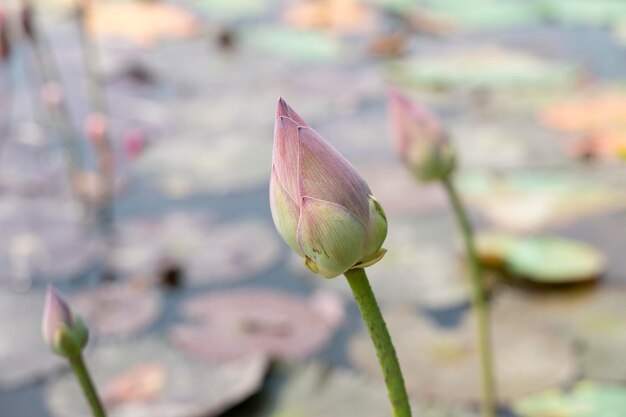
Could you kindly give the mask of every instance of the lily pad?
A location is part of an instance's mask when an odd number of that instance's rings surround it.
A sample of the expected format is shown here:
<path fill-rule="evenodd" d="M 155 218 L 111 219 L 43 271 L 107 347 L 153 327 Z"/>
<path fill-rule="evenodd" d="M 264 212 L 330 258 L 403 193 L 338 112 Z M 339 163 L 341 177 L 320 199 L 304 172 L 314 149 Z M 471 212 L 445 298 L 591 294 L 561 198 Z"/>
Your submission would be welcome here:
<path fill-rule="evenodd" d="M 503 89 L 517 90 L 526 89 L 560 89 L 572 86 L 575 80 L 577 72 L 573 67 L 560 63 L 546 61 L 534 56 L 523 53 L 503 49 L 496 47 L 478 47 L 473 49 L 449 51 L 440 55 L 410 60 L 391 67 L 392 75 L 401 83 L 415 86 L 440 89 L 469 88 Z"/>
<path fill-rule="evenodd" d="M 149 339 L 131 343 L 99 347 L 86 358 L 108 413 L 112 417 L 140 417 L 156 415 L 167 417 L 216 416 L 248 397 L 260 388 L 265 374 L 267 363 L 262 357 L 254 356 L 217 364 L 192 362 L 158 340 Z M 69 374 L 50 385 L 46 393 L 46 402 L 52 414 L 58 417 L 83 417 L 90 412 L 74 376 Z"/>
<path fill-rule="evenodd" d="M 484 266 L 499 269 L 504 267 L 508 258 L 508 255 L 512 248 L 518 243 L 520 238 L 510 234 L 494 232 L 481 232 L 476 235 L 476 247 L 479 259 Z"/>
<path fill-rule="evenodd" d="M 564 392 L 552 390 L 541 393 L 517 401 L 512 405 L 515 412 L 522 417 L 610 417 L 619 416 L 622 410 L 626 409 L 626 388 L 619 385 L 613 385 L 588 381 L 582 381 L 577 384 L 571 392 Z"/>
<path fill-rule="evenodd" d="M 460 403 L 479 402 L 481 397 L 479 363 L 479 350 L 476 341 L 475 323 L 472 318 L 466 318 L 459 328 L 439 328 L 430 323 L 426 318 L 416 315 L 408 309 L 397 308 L 384 314 L 391 334 L 394 340 L 409 392 L 417 397 L 431 400 Z M 572 346 L 565 340 L 558 337 L 541 327 L 532 325 L 519 316 L 507 314 L 492 315 L 492 337 L 495 353 L 495 365 L 499 399 L 503 401 L 517 399 L 534 392 L 563 384 L 576 375 L 576 363 Z M 369 337 L 362 333 L 350 342 L 349 349 L 350 357 L 355 365 L 374 376 L 381 374 Z"/>
<path fill-rule="evenodd" d="M 184 280 L 194 285 L 242 280 L 250 278 L 274 265 L 280 257 L 281 247 L 276 234 L 267 223 L 251 218 L 238 221 L 218 223 L 213 216 L 197 212 L 171 214 L 161 219 L 152 218 L 136 220 L 120 225 L 116 243 L 112 256 L 113 268 L 125 275 L 142 275 L 153 276 L 158 274 L 164 261 L 176 264 L 182 271 Z"/>
<path fill-rule="evenodd" d="M 36 279 L 61 281 L 75 278 L 95 264 L 99 248 L 97 242 L 89 235 L 82 222 L 78 208 L 68 200 L 46 199 L 19 199 L 5 198 L 0 205 L 0 228 L 3 232 L 0 241 L 0 276 L 15 288 L 29 288 L 32 281 Z"/>
<path fill-rule="evenodd" d="M 199 22 L 190 12 L 178 6 L 157 2 L 139 2 L 119 1 L 117 2 L 94 2 L 90 7 L 86 18 L 89 31 L 96 36 L 103 37 L 117 38 L 144 46 L 150 46 L 160 39 L 189 37 L 198 33 L 200 27 Z"/>
<path fill-rule="evenodd" d="M 165 194 L 173 198 L 182 198 L 198 192 L 227 193 L 248 190 L 268 181 L 267 166 L 262 155 L 271 155 L 271 146 L 269 142 L 244 140 L 234 137 L 223 137 L 209 141 L 197 141 L 193 140 L 161 142 L 149 148 L 138 162 L 137 169 L 148 180 L 156 183 Z"/>
<path fill-rule="evenodd" d="M 296 30 L 277 27 L 259 27 L 243 32 L 245 44 L 262 52 L 271 54 L 275 57 L 284 59 L 295 62 L 303 63 L 330 62 L 338 60 L 342 55 L 342 46 L 338 40 L 325 32 L 313 30 Z"/>
<path fill-rule="evenodd" d="M 282 292 L 270 290 L 235 290 L 196 297 L 186 302 L 183 307 L 183 314 L 190 322 L 178 325 L 171 330 L 170 337 L 179 348 L 193 356 L 215 360 L 225 360 L 246 356 L 252 353 L 263 354 L 272 358 L 291 360 L 303 359 L 320 351 L 331 339 L 338 325 L 337 321 L 331 320 L 308 300 Z"/>
<path fill-rule="evenodd" d="M 540 19 L 533 7 L 532 1 L 525 2 L 489 0 L 481 0 L 465 1 L 460 3 L 453 0 L 439 0 L 433 3 L 429 9 L 456 24 L 464 28 L 484 30 L 490 30 L 531 25 Z"/>
<path fill-rule="evenodd" d="M 546 171 L 542 172 L 515 171 L 508 174 L 494 175 L 479 172 L 469 173 L 458 178 L 460 188 L 468 203 L 476 208 L 495 226 L 504 231 L 526 233 L 535 232 L 551 226 L 563 225 L 586 216 L 623 207 L 626 205 L 626 194 L 621 193 L 609 185 L 573 174 L 567 175 L 560 173 Z"/>
<path fill-rule="evenodd" d="M 23 294 L 4 292 L 0 292 L 0 350 L 0 387 L 7 388 L 14 388 L 37 381 L 59 370 L 64 366 L 64 362 L 58 356 L 51 352 L 49 347 L 44 342 L 41 335 L 41 318 L 43 313 L 44 293 L 37 291 L 33 291 Z"/>
<path fill-rule="evenodd" d="M 599 277 L 604 271 L 606 267 L 606 260 L 603 254 L 591 246 L 574 240 L 555 237 L 538 237 L 522 239 L 511 247 L 506 256 L 506 267 L 509 272 L 535 282 L 549 284 L 569 283 L 592 280 Z"/>
<path fill-rule="evenodd" d="M 261 16 L 269 10 L 271 3 L 266 0 L 242 0 L 231 2 L 232 1 L 210 0 L 195 0 L 191 3 L 196 5 L 207 14 L 209 18 L 214 18 L 220 21 L 224 21 L 228 22 L 257 17 Z"/>
<path fill-rule="evenodd" d="M 118 338 L 131 336 L 147 328 L 155 322 L 162 308 L 162 298 L 159 292 L 154 288 L 150 288 L 137 282 L 130 282 L 121 284 L 107 284 L 81 291 L 72 296 L 72 305 L 81 316 L 89 327 L 91 335 L 101 338 Z"/>
<path fill-rule="evenodd" d="M 596 0 L 592 1 L 578 0 L 540 0 L 538 6 L 538 10 L 544 17 L 561 23 L 570 24 L 597 25 L 603 25 L 617 22 L 621 19 L 626 18 L 626 4 L 619 0 Z"/>

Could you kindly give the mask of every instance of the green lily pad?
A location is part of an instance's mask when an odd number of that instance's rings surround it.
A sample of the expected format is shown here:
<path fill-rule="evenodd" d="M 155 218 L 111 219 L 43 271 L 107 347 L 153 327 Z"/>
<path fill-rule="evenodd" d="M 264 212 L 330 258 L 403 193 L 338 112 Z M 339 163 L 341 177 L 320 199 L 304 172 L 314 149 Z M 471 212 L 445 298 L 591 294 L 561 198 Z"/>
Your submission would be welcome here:
<path fill-rule="evenodd" d="M 522 417 L 620 417 L 626 408 L 626 388 L 618 385 L 612 385 L 587 381 L 582 381 L 576 385 L 571 392 L 565 392 L 554 390 L 544 392 L 520 400 L 513 403 L 513 410 Z"/>
<path fill-rule="evenodd" d="M 454 0 L 436 0 L 429 9 L 450 20 L 460 26 L 466 28 L 485 30 L 513 27 L 518 26 L 529 25 L 537 22 L 539 18 L 533 7 L 532 2 L 526 1 L 471 0 L 459 2 Z"/>
<path fill-rule="evenodd" d="M 233 1 L 211 0 L 196 0 L 191 4 L 194 4 L 204 11 L 211 17 L 220 20 L 230 21 L 260 16 L 269 10 L 270 4 L 267 0 L 241 0 Z"/>
<path fill-rule="evenodd" d="M 554 237 L 539 237 L 520 240 L 511 247 L 506 256 L 506 268 L 509 272 L 534 282 L 550 284 L 569 283 L 573 282 L 586 281 L 598 278 L 604 272 L 606 265 L 606 260 L 603 254 L 589 245 L 577 241 Z"/>
<path fill-rule="evenodd" d="M 468 88 L 506 89 L 519 90 L 532 88 L 537 89 L 559 89 L 573 85 L 577 72 L 571 65 L 546 61 L 540 58 L 520 52 L 506 50 L 496 47 L 477 47 L 473 49 L 463 49 L 450 51 L 441 55 L 409 60 L 390 67 L 392 77 L 396 78 L 400 83 L 420 87 L 441 89 Z"/>
<path fill-rule="evenodd" d="M 541 0 L 537 6 L 538 13 L 551 20 L 567 24 L 600 25 L 614 23 L 621 19 L 626 18 L 626 3 L 620 0 L 595 0 L 591 1 L 585 0 Z"/>
<path fill-rule="evenodd" d="M 544 171 L 516 171 L 496 176 L 483 172 L 468 173 L 458 178 L 458 185 L 468 204 L 477 208 L 494 226 L 505 231 L 525 233 L 536 232 L 546 228 L 563 225 L 583 217 L 623 207 L 626 205 L 626 194 L 605 183 L 575 175 Z"/>
<path fill-rule="evenodd" d="M 327 62 L 334 61 L 340 58 L 342 54 L 342 48 L 340 42 L 335 38 L 325 32 L 310 30 L 297 30 L 275 27 L 258 27 L 260 28 L 251 29 L 243 33 L 244 42 L 251 47 L 279 58 L 285 59 L 290 61 L 307 63 L 318 62 Z"/>
<path fill-rule="evenodd" d="M 476 235 L 476 248 L 481 262 L 484 266 L 494 268 L 502 268 L 506 263 L 509 254 L 514 246 L 519 242 L 520 238 L 510 234 L 494 232 L 482 232 Z"/>
<path fill-rule="evenodd" d="M 479 362 L 479 349 L 476 339 L 475 323 L 471 317 L 467 317 L 458 328 L 440 328 L 429 322 L 425 317 L 417 315 L 408 308 L 397 308 L 384 313 L 385 318 L 394 341 L 410 395 L 435 401 L 459 403 L 479 402 L 481 397 Z M 495 367 L 499 399 L 503 401 L 518 399 L 537 391 L 558 386 L 572 379 L 576 374 L 576 364 L 573 347 L 566 339 L 559 337 L 545 328 L 527 322 L 523 315 L 501 314 L 492 314 L 492 337 L 495 353 Z M 349 343 L 349 356 L 355 365 L 372 376 L 380 377 L 379 366 L 368 336 L 363 332 Z"/>

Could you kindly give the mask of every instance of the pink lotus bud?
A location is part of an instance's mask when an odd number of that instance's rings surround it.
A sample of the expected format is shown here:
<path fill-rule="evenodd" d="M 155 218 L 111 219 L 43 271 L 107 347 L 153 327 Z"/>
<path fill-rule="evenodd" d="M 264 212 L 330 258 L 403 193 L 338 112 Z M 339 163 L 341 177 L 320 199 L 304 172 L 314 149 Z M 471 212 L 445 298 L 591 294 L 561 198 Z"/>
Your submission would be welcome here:
<path fill-rule="evenodd" d="M 71 357 L 78 356 L 86 344 L 88 339 L 88 331 L 80 318 L 73 314 L 69 306 L 58 291 L 54 287 L 49 286 L 47 291 L 43 316 L 42 321 L 42 330 L 43 338 L 46 343 L 53 351 L 62 356 Z"/>
<path fill-rule="evenodd" d="M 7 61 L 11 55 L 11 49 L 10 34 L 9 30 L 7 17 L 5 13 L 0 10 L 0 63 Z"/>
<path fill-rule="evenodd" d="M 88 139 L 94 143 L 98 143 L 103 141 L 106 138 L 108 126 L 107 117 L 103 113 L 97 112 L 91 114 L 87 116 L 85 124 L 85 134 Z"/>
<path fill-rule="evenodd" d="M 125 156 L 130 159 L 134 159 L 140 156 L 146 148 L 148 141 L 147 137 L 144 131 L 140 129 L 132 129 L 125 132 L 122 138 L 122 143 Z"/>
<path fill-rule="evenodd" d="M 306 124 L 281 98 L 277 107 L 270 187 L 270 202 L 273 219 L 278 231 L 291 248 L 305 259 L 305 265 L 314 272 L 327 278 L 333 278 L 354 267 L 362 267 L 370 265 L 381 259 L 385 252 L 381 247 L 387 232 L 387 222 L 384 212 L 372 195 L 368 186 L 355 170 L 352 165 L 317 133 Z"/>
<path fill-rule="evenodd" d="M 444 131 L 436 117 L 420 104 L 414 102 L 393 88 L 389 93 L 390 114 L 394 145 L 403 162 L 419 180 L 425 181 L 440 180 L 449 175 L 455 168 L 455 155 Z"/>

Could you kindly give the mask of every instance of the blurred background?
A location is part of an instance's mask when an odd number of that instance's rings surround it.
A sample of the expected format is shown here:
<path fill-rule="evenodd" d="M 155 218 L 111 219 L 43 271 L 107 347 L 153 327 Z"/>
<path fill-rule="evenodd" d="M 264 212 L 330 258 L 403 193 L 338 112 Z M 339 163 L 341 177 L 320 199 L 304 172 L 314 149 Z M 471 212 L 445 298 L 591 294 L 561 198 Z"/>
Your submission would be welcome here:
<path fill-rule="evenodd" d="M 480 256 L 487 267 L 502 417 L 626 417 L 626 166 L 626 2 L 619 0 L 23 0 L 0 0 L 0 415 L 10 417 L 81 417 L 89 415 L 69 370 L 41 341 L 40 321 L 46 284 L 56 284 L 91 327 L 91 342 L 85 355 L 111 417 L 209 417 L 378 417 L 391 415 L 375 358 L 344 279 L 327 280 L 311 275 L 275 232 L 269 211 L 268 189 L 275 108 L 279 95 L 356 166 L 388 214 L 387 256 L 368 271 L 394 338 L 417 415 L 433 417 L 479 416 L 480 385 L 465 260 L 455 224 L 440 186 L 417 184 L 398 162 L 390 144 L 386 90 L 393 85 L 438 113 L 459 153 L 460 168 L 455 178 L 477 227 Z"/>

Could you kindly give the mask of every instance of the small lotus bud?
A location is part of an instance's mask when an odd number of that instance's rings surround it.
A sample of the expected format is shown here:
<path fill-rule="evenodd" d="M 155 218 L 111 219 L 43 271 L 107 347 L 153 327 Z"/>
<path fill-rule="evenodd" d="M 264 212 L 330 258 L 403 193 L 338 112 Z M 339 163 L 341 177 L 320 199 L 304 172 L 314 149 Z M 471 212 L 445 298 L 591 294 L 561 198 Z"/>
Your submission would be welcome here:
<path fill-rule="evenodd" d="M 374 264 L 384 256 L 385 250 L 381 248 L 387 233 L 387 221 L 382 208 L 374 198 L 368 186 L 348 161 L 316 132 L 307 125 L 281 98 L 277 107 L 270 188 L 270 202 L 273 219 L 279 233 L 290 247 L 304 258 L 305 264 L 312 271 L 326 278 L 333 278 L 353 268 L 358 268 Z"/>
<path fill-rule="evenodd" d="M 444 131 L 436 117 L 429 112 L 425 107 L 413 102 L 396 90 L 391 90 L 389 94 L 390 112 L 394 144 L 400 157 L 403 162 L 419 180 L 424 181 L 440 180 L 448 176 L 454 171 L 456 164 L 455 152 L 450 144 Z"/>
<path fill-rule="evenodd" d="M 88 340 L 88 330 L 80 318 L 72 312 L 68 304 L 54 287 L 49 286 L 47 291 L 43 316 L 42 321 L 42 330 L 43 338 L 47 345 L 56 353 L 62 356 L 69 357 L 74 357 L 80 354 Z"/>
<path fill-rule="evenodd" d="M 0 63 L 7 61 L 11 55 L 11 49 L 10 33 L 8 25 L 8 20 L 6 14 L 2 11 L 0 11 Z"/>
<path fill-rule="evenodd" d="M 132 129 L 125 132 L 122 138 L 123 151 L 126 157 L 132 160 L 140 156 L 146 148 L 148 141 L 147 137 L 144 131 L 139 129 Z"/>
<path fill-rule="evenodd" d="M 107 132 L 107 118 L 104 114 L 100 113 L 91 113 L 87 118 L 85 124 L 85 134 L 88 139 L 92 142 L 96 144 L 102 142 L 106 138 Z"/>

